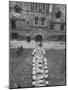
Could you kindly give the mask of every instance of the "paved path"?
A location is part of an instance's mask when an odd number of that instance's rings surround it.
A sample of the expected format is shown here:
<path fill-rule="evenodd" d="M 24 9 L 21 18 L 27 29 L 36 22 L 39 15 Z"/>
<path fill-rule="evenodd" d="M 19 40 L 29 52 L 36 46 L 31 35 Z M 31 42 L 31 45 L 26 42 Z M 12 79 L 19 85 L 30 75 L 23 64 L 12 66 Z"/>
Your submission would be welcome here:
<path fill-rule="evenodd" d="M 23 46 L 23 48 L 33 48 L 31 49 L 35 48 L 36 42 L 34 41 L 30 41 L 32 42 L 28 43 L 25 41 L 10 41 L 10 48 L 17 48 L 21 46 Z M 48 49 L 52 49 L 50 48 L 57 49 L 65 49 L 65 42 L 53 42 L 45 41 L 47 42 L 43 42 L 43 48 Z"/>
<path fill-rule="evenodd" d="M 33 65 L 32 72 L 32 86 L 36 87 L 43 86 L 48 86 L 49 83 L 48 78 L 48 69 L 47 62 L 47 58 L 44 57 L 45 53 L 45 51 L 41 48 L 36 48 L 38 49 L 34 49 L 33 54 L 34 58 L 33 56 L 32 65 Z"/>

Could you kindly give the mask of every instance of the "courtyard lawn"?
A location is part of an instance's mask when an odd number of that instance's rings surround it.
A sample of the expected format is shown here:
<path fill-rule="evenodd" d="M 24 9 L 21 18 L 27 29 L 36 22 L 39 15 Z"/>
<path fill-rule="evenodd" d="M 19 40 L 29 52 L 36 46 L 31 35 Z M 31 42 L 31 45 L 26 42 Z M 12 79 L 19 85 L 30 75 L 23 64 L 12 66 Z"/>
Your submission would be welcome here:
<path fill-rule="evenodd" d="M 9 81 L 10 82 L 10 89 L 12 87 L 15 88 L 15 85 L 14 85 L 16 81 L 16 76 L 15 76 L 16 74 L 14 73 L 15 71 L 20 65 L 22 69 L 22 72 L 24 72 L 25 75 L 25 72 L 24 71 L 26 70 L 26 68 L 27 68 L 27 71 L 32 69 L 30 69 L 31 68 L 31 65 L 29 65 L 30 64 L 30 61 L 27 60 L 27 62 L 26 62 L 26 58 L 27 58 L 31 56 L 31 52 L 33 51 L 31 49 L 24 49 L 20 54 L 18 54 L 18 49 L 15 48 L 10 49 L 10 59 L 9 59 L 9 66 L 10 68 L 9 68 L 9 76 L 10 76 L 10 80 Z M 20 70 L 18 70 L 18 73 Z M 24 67 L 22 68 L 22 66 Z M 26 76 L 28 76 L 28 74 Z M 17 71 L 16 71 L 17 74 Z M 22 64 L 22 65 L 21 65 Z M 27 67 L 28 67 L 28 68 Z M 30 68 L 29 67 L 30 67 Z M 31 73 L 31 72 L 30 72 Z M 30 74 L 31 75 L 31 74 Z M 25 76 L 24 77 L 25 77 Z"/>
<path fill-rule="evenodd" d="M 51 49 L 46 51 L 46 55 L 48 62 L 49 78 L 49 84 L 50 86 L 59 85 L 65 85 L 66 81 L 65 80 L 66 75 L 65 77 L 66 73 L 66 59 L 65 55 L 66 57 L 65 53 L 65 49 L 59 50 L 55 49 L 57 50 Z"/>
<path fill-rule="evenodd" d="M 15 49 L 11 48 L 10 51 L 10 62 L 9 60 L 10 66 L 9 64 L 10 68 L 9 71 L 10 77 L 10 81 L 9 79 L 10 84 L 10 88 L 16 88 L 15 84 L 16 82 L 17 87 L 32 87 L 32 57 L 33 59 L 32 52 L 34 50 L 30 49 L 23 49 L 23 51 L 19 54 L 17 53 L 17 49 Z M 65 58 L 65 49 L 58 50 L 56 49 L 57 50 L 53 49 L 48 49 L 50 50 L 46 50 L 46 57 L 48 62 L 48 66 L 49 74 L 48 72 L 49 76 L 49 86 L 60 85 L 65 85 L 65 73 L 66 75 L 65 70 L 66 66 L 65 65 L 65 61 L 66 63 Z"/>

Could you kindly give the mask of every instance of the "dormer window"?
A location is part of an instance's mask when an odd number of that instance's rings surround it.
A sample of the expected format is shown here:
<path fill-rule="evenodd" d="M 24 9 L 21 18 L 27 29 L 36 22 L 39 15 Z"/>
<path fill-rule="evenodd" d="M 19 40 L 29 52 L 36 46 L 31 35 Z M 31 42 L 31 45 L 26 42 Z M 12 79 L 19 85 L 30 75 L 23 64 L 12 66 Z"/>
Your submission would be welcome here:
<path fill-rule="evenodd" d="M 54 23 L 51 23 L 50 25 L 50 29 L 53 30 L 54 28 Z"/>
<path fill-rule="evenodd" d="M 31 10 L 34 10 L 34 3 L 31 3 Z"/>
<path fill-rule="evenodd" d="M 42 4 L 39 4 L 39 11 L 42 11 Z"/>
<path fill-rule="evenodd" d="M 43 11 L 45 11 L 45 4 L 43 4 Z"/>
<path fill-rule="evenodd" d="M 49 4 L 46 4 L 46 11 L 48 14 L 50 6 Z"/>
<path fill-rule="evenodd" d="M 64 31 L 64 23 L 61 23 L 61 31 Z"/>
<path fill-rule="evenodd" d="M 35 4 L 35 8 L 37 11 L 37 8 L 38 4 L 36 2 Z"/>

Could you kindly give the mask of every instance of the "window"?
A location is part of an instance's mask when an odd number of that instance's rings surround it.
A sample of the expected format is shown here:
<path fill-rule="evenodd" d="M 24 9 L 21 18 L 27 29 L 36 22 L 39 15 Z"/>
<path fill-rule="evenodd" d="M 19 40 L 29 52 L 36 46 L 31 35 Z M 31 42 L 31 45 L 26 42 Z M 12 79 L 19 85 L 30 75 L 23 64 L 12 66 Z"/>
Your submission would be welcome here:
<path fill-rule="evenodd" d="M 31 3 L 31 10 L 34 10 L 34 3 Z"/>
<path fill-rule="evenodd" d="M 11 24 L 11 29 L 16 29 L 16 20 L 13 18 L 15 17 L 11 18 L 10 22 Z"/>
<path fill-rule="evenodd" d="M 61 26 L 61 31 L 64 31 L 64 23 L 62 23 Z"/>
<path fill-rule="evenodd" d="M 38 17 L 35 17 L 35 25 L 38 25 Z"/>
<path fill-rule="evenodd" d="M 38 4 L 36 2 L 35 4 L 35 8 L 37 11 L 37 8 Z"/>
<path fill-rule="evenodd" d="M 50 29 L 53 30 L 54 28 L 54 24 L 52 22 L 50 25 Z"/>
<path fill-rule="evenodd" d="M 45 11 L 45 4 L 43 4 L 43 11 Z"/>
<path fill-rule="evenodd" d="M 51 4 L 50 3 L 49 12 L 52 13 L 53 5 Z"/>
<path fill-rule="evenodd" d="M 41 25 L 44 25 L 45 23 L 45 18 L 43 16 L 41 19 Z"/>
<path fill-rule="evenodd" d="M 46 4 L 46 12 L 49 12 L 50 5 L 48 4 Z"/>
<path fill-rule="evenodd" d="M 56 11 L 56 18 L 60 18 L 61 16 L 61 12 L 60 9 L 57 13 Z"/>

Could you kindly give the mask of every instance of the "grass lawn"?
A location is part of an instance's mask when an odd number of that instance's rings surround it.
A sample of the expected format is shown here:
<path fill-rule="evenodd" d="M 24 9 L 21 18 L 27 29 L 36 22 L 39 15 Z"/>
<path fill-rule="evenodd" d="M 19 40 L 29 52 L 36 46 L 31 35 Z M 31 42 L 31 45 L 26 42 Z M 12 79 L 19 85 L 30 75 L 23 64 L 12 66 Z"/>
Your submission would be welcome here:
<path fill-rule="evenodd" d="M 24 49 L 20 54 L 20 56 L 17 52 L 17 49 L 10 49 L 10 56 L 9 65 L 10 63 L 9 68 L 10 66 L 9 73 L 10 77 L 9 80 L 10 84 L 10 88 L 16 88 L 15 84 L 16 82 L 17 87 L 32 87 L 31 83 L 32 85 L 32 49 Z M 49 86 L 61 85 L 65 85 L 65 66 L 66 68 L 65 63 L 65 51 L 64 49 L 60 50 L 48 49 L 50 50 L 46 50 L 46 56 L 48 63 L 49 77 Z"/>
<path fill-rule="evenodd" d="M 64 49 L 62 50 L 55 50 L 51 49 L 47 51 L 46 50 L 46 55 L 48 62 L 49 76 L 49 84 L 50 86 L 59 85 L 65 85 L 66 81 L 65 83 L 65 78 L 66 70 L 65 72 L 66 68 L 66 63 L 65 54 L 65 50 Z"/>

